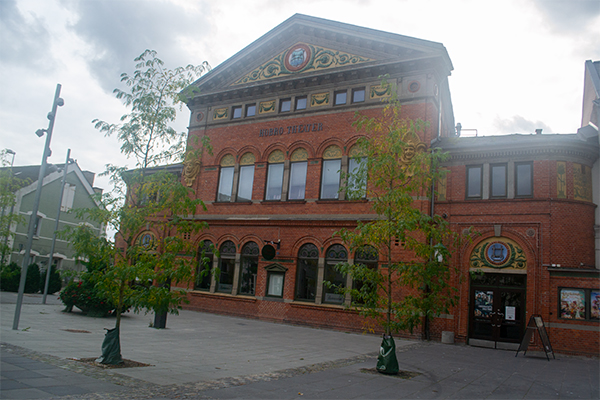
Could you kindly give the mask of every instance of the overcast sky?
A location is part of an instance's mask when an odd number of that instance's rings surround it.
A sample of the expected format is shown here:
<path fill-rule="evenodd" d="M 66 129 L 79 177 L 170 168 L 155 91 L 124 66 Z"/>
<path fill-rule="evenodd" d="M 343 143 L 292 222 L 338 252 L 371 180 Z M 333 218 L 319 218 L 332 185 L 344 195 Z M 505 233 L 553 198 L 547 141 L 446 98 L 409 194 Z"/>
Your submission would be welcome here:
<path fill-rule="evenodd" d="M 68 147 L 82 169 L 100 173 L 108 163 L 133 167 L 134 163 L 119 154 L 119 143 L 95 130 L 91 121 L 96 118 L 115 123 L 127 111 L 112 94 L 122 72 L 133 72 L 133 59 L 147 49 L 154 49 L 169 68 L 206 61 L 215 67 L 294 14 L 299 13 L 442 43 L 447 49 L 454 66 L 450 84 L 456 122 L 460 122 L 464 129 L 477 129 L 480 135 L 520 133 L 532 133 L 538 127 L 545 133 L 574 133 L 580 125 L 585 60 L 600 60 L 600 0 L 304 0 L 295 2 L 274 0 L 0 0 L 0 149 L 9 148 L 16 152 L 15 165 L 31 165 L 41 163 L 44 140 L 33 133 L 48 126 L 47 114 L 50 110 L 57 82 L 61 84 L 65 105 L 58 110 L 51 147 L 54 152 L 48 162 L 63 163 Z M 189 112 L 185 107 L 176 127 L 180 132 L 186 129 Z M 109 190 L 106 179 L 96 179 L 96 185 Z"/>

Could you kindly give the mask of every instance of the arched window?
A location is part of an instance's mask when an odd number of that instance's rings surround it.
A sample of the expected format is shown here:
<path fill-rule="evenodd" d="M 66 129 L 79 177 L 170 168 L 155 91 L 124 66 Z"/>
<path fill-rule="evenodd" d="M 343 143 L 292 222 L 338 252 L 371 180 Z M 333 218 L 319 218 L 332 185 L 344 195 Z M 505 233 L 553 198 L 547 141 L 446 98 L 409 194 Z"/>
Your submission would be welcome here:
<path fill-rule="evenodd" d="M 317 247 L 313 244 L 308 243 L 302 246 L 298 253 L 296 284 L 296 293 L 295 298 L 299 300 L 304 300 L 315 301 L 316 293 L 318 270 L 318 263 L 319 253 Z"/>
<path fill-rule="evenodd" d="M 205 240 L 201 245 L 198 250 L 197 257 L 197 266 L 195 284 L 195 289 L 202 290 L 209 290 L 211 285 L 211 271 L 213 263 L 214 251 L 212 242 L 209 240 Z"/>
<path fill-rule="evenodd" d="M 288 200 L 303 200 L 305 197 L 308 152 L 303 148 L 299 148 L 293 152 L 290 158 L 290 174 L 288 196 Z"/>
<path fill-rule="evenodd" d="M 366 196 L 367 173 L 366 168 L 366 158 L 359 147 L 356 145 L 350 149 L 349 154 L 347 186 L 348 199 L 360 199 Z"/>
<path fill-rule="evenodd" d="M 256 280 L 258 267 L 259 250 L 258 245 L 254 242 L 249 242 L 242 247 L 241 258 L 240 288 L 238 293 L 243 294 L 254 295 L 255 293 Z"/>
<path fill-rule="evenodd" d="M 340 186 L 340 177 L 342 152 L 340 148 L 334 145 L 328 147 L 323 154 L 322 176 L 321 185 L 321 199 L 338 199 Z"/>
<path fill-rule="evenodd" d="M 237 198 L 236 200 L 240 202 L 247 201 L 251 201 L 252 197 L 252 193 L 254 173 L 254 168 L 255 158 L 254 154 L 248 152 L 243 155 L 240 160 L 239 179 L 238 183 Z"/>
<path fill-rule="evenodd" d="M 367 245 L 358 249 L 355 253 L 354 264 L 361 264 L 372 270 L 377 270 L 378 266 L 378 252 L 374 247 Z M 353 279 L 353 288 L 361 292 L 361 296 L 353 301 L 360 304 L 365 303 L 365 298 L 371 295 L 376 288 L 373 283 L 362 279 Z"/>
<path fill-rule="evenodd" d="M 225 241 L 220 248 L 219 268 L 220 270 L 219 279 L 217 291 L 227 293 L 232 293 L 235 266 L 235 259 L 236 249 L 235 244 L 231 241 Z"/>
<path fill-rule="evenodd" d="M 343 294 L 337 293 L 336 287 L 345 287 L 346 283 L 346 276 L 337 270 L 334 266 L 339 263 L 347 262 L 348 258 L 348 253 L 345 247 L 339 244 L 330 246 L 326 253 L 324 276 L 324 281 L 330 282 L 333 286 L 329 287 L 324 284 L 323 291 L 323 302 L 325 303 L 342 304 L 344 300 Z"/>
<path fill-rule="evenodd" d="M 231 154 L 227 154 L 221 159 L 220 166 L 220 172 L 217 199 L 218 202 L 227 202 L 231 201 L 232 192 L 233 188 L 233 182 L 235 159 Z"/>
<path fill-rule="evenodd" d="M 265 200 L 281 200 L 282 196 L 284 165 L 284 153 L 279 150 L 275 150 L 269 155 L 268 160 L 267 183 L 266 187 Z"/>

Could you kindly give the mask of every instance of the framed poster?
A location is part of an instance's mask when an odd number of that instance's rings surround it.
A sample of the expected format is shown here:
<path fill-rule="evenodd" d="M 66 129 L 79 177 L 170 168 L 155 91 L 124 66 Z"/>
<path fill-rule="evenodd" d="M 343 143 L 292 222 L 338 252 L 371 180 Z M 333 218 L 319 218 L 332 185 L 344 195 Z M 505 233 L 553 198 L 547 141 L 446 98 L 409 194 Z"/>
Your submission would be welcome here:
<path fill-rule="evenodd" d="M 584 320 L 586 319 L 585 312 L 586 307 L 585 300 L 585 290 L 581 289 L 560 289 L 560 318 L 567 319 Z"/>
<path fill-rule="evenodd" d="M 590 311 L 590 318 L 593 319 L 600 319 L 600 290 L 592 290 L 590 293 L 590 302 L 591 306 Z"/>
<path fill-rule="evenodd" d="M 475 297 L 474 316 L 481 318 L 490 318 L 493 310 L 493 291 L 485 291 L 475 290 Z"/>

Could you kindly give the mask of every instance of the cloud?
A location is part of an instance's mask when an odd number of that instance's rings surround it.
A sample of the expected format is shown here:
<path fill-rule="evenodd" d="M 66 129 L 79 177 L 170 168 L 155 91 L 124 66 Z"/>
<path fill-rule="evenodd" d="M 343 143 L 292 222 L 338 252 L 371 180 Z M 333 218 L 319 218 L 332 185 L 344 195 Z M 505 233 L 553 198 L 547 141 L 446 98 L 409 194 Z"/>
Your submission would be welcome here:
<path fill-rule="evenodd" d="M 1 40 L 0 51 L 0 63 L 6 65 L 16 65 L 21 68 L 38 69 L 48 69 L 50 65 L 48 61 L 51 59 L 49 48 L 49 34 L 42 20 L 32 14 L 26 16 L 21 13 L 17 6 L 16 0 L 2 0 L 0 3 L 0 36 Z"/>
<path fill-rule="evenodd" d="M 493 124 L 496 134 L 530 133 L 535 133 L 535 129 L 543 129 L 543 133 L 553 133 L 552 128 L 541 121 L 530 121 L 519 115 L 516 115 L 511 118 L 503 119 L 496 117 Z"/>
<path fill-rule="evenodd" d="M 189 64 L 200 64 L 203 60 L 188 60 L 189 49 L 183 48 L 178 41 L 181 37 L 190 35 L 201 36 L 209 29 L 210 23 L 204 9 L 184 9 L 180 6 L 171 2 L 154 0 L 150 1 L 74 1 L 66 0 L 62 4 L 80 18 L 68 27 L 89 46 L 91 53 L 86 55 L 91 74 L 97 79 L 105 91 L 112 91 L 118 84 L 120 74 L 124 72 L 133 72 L 133 59 L 148 49 L 156 50 L 168 69 Z"/>
<path fill-rule="evenodd" d="M 583 27 L 591 23 L 600 16 L 600 3 L 596 0 L 534 0 L 534 4 L 546 15 L 553 26 L 558 31 L 581 34 Z"/>

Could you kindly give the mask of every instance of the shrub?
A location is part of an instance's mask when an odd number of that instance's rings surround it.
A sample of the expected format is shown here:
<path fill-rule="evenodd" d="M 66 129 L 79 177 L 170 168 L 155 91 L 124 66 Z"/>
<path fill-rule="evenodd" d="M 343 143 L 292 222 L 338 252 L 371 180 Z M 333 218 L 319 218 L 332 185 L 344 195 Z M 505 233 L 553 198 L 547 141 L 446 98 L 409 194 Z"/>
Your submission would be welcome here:
<path fill-rule="evenodd" d="M 12 262 L 12 263 L 2 266 L 0 274 L 0 289 L 4 291 L 13 292 L 17 292 L 19 286 L 21 269 L 16 263 Z"/>
<path fill-rule="evenodd" d="M 111 301 L 98 294 L 97 290 L 95 290 L 95 281 L 93 277 L 90 273 L 84 273 L 79 282 L 71 281 L 65 286 L 59 295 L 60 300 L 64 303 L 68 310 L 74 306 L 91 316 L 105 316 L 113 312 L 116 307 Z M 123 311 L 128 311 L 129 305 Z"/>
<path fill-rule="evenodd" d="M 48 288 L 48 294 L 52 294 L 60 291 L 62 286 L 62 282 L 60 274 L 55 265 L 52 265 L 50 272 L 50 276 Z M 46 271 L 42 271 L 40 277 L 40 284 L 39 289 L 42 294 L 45 286 L 46 276 Z"/>
<path fill-rule="evenodd" d="M 36 293 L 39 291 L 40 281 L 40 270 L 38 265 L 34 263 L 28 266 L 25 286 L 24 293 Z"/>
<path fill-rule="evenodd" d="M 0 289 L 5 291 L 14 292 L 18 292 L 19 284 L 20 284 L 21 268 L 15 263 L 13 262 L 2 267 L 2 271 L 0 275 Z M 38 265 L 34 263 L 28 267 L 24 291 L 26 293 L 38 293 L 40 282 L 40 273 Z"/>

